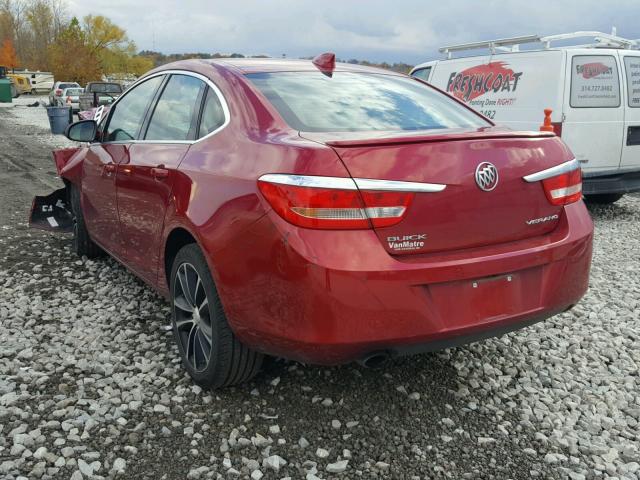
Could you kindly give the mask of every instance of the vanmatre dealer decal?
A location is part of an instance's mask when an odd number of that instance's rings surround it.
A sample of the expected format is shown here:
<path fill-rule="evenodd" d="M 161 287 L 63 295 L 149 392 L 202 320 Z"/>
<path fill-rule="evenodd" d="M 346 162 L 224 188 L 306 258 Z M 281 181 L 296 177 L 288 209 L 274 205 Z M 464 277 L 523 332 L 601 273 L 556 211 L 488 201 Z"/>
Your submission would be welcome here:
<path fill-rule="evenodd" d="M 517 91 L 523 72 L 515 72 L 506 62 L 498 61 L 471 67 L 460 72 L 452 72 L 447 83 L 446 91 L 477 109 L 487 117 L 494 118 L 495 112 L 494 108 L 500 106 L 512 106 L 517 98 L 512 94 Z M 488 93 L 495 94 L 490 98 L 479 98 Z"/>

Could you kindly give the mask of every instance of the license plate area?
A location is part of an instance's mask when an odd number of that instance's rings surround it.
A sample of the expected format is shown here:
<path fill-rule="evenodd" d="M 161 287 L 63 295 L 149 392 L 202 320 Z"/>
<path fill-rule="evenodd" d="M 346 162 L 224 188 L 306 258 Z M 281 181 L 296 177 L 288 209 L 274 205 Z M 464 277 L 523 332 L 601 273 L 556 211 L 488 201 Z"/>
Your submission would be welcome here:
<path fill-rule="evenodd" d="M 480 278 L 428 285 L 429 295 L 432 306 L 444 328 L 461 327 L 498 320 L 504 317 L 512 316 L 532 311 L 540 307 L 541 276 L 542 266 L 516 272 Z"/>

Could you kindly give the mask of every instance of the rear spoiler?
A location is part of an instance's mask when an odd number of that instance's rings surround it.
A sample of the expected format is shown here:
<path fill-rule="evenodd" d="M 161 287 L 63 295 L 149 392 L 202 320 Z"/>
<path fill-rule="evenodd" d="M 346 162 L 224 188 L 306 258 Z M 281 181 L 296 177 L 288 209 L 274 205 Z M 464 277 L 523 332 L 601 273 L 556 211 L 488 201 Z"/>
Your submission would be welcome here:
<path fill-rule="evenodd" d="M 300 132 L 301 137 L 333 147 L 344 147 L 379 146 L 386 145 L 453 141 L 479 139 L 518 138 L 546 138 L 556 136 L 551 132 L 527 131 L 514 131 L 506 129 L 493 127 L 474 131 L 445 130 L 413 132 L 381 132 L 377 133 L 367 132 L 332 132 L 322 133 Z"/>

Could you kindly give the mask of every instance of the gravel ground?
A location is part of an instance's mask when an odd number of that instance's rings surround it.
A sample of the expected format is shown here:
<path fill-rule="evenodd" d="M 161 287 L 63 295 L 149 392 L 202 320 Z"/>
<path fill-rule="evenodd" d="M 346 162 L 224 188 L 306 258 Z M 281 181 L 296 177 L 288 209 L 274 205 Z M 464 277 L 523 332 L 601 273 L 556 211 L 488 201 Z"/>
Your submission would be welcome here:
<path fill-rule="evenodd" d="M 246 385 L 214 392 L 203 391 L 192 383 L 182 369 L 168 328 L 169 305 L 114 261 L 77 259 L 70 251 L 70 238 L 27 229 L 26 218 L 32 196 L 59 186 L 49 154 L 50 147 L 69 143 L 42 130 L 47 120 L 43 108 L 0 108 L 0 341 L 0 477 L 6 479 L 56 478 L 76 480 L 94 478 L 161 479 L 207 478 L 294 479 L 340 478 L 423 479 L 640 478 L 640 381 L 638 377 L 640 328 L 640 196 L 629 196 L 613 206 L 591 209 L 597 229 L 590 291 L 573 310 L 525 330 L 461 348 L 396 361 L 377 371 L 353 366 L 321 368 L 273 360 L 255 380 Z"/>

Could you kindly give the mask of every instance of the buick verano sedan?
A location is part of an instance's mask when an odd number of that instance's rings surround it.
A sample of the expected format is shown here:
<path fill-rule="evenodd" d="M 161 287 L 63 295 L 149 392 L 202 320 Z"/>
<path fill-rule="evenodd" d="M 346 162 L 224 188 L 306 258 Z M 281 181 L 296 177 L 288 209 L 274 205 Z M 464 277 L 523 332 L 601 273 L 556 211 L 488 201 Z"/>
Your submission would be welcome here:
<path fill-rule="evenodd" d="M 201 386 L 218 387 L 246 381 L 257 373 L 266 354 L 325 366 L 357 360 L 372 367 L 392 357 L 444 348 L 494 336 L 537 322 L 571 308 L 587 290 L 591 258 L 593 224 L 581 198 L 581 167 L 565 144 L 551 132 L 515 132 L 498 126 L 455 99 L 420 80 L 384 70 L 337 63 L 331 53 L 308 60 L 238 59 L 181 61 L 152 70 L 124 93 L 106 114 L 99 108 L 95 119 L 74 123 L 67 131 L 68 138 L 87 143 L 53 153 L 64 188 L 33 201 L 32 226 L 73 232 L 76 254 L 92 258 L 105 251 L 170 300 L 174 335 L 186 370 Z"/>

